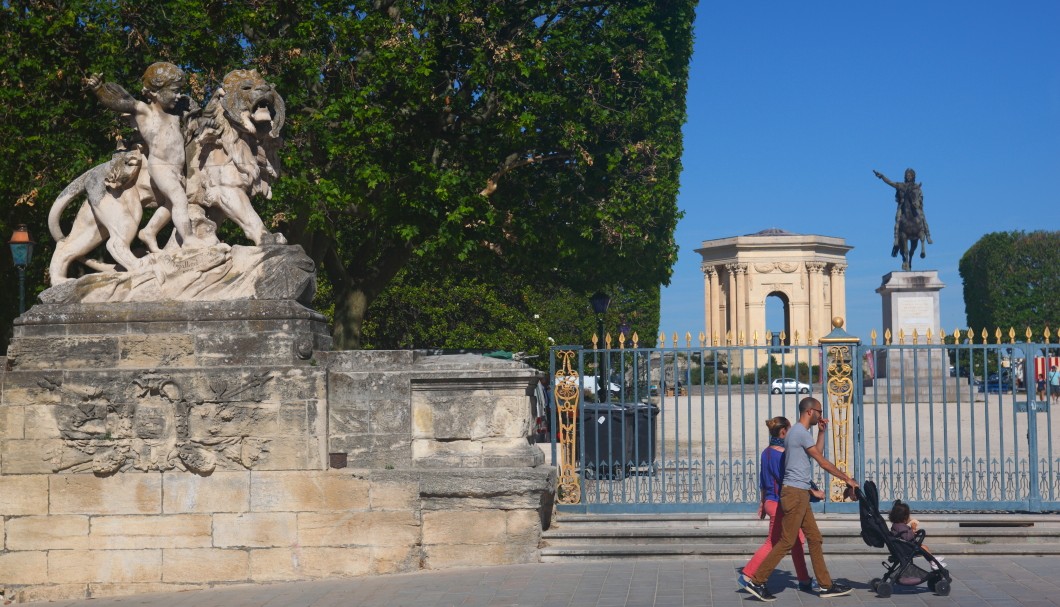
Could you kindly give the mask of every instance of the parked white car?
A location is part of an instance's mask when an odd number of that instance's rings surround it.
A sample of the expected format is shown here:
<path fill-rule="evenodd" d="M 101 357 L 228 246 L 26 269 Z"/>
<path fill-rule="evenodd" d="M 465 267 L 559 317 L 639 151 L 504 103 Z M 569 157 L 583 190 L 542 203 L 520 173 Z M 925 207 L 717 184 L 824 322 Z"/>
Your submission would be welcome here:
<path fill-rule="evenodd" d="M 582 390 L 586 393 L 591 394 L 598 394 L 598 378 L 595 376 L 582 376 L 581 379 Z M 621 387 L 616 383 L 612 382 L 608 382 L 608 388 L 612 394 L 619 394 Z M 557 376 L 556 383 L 558 384 L 560 380 Z"/>
<path fill-rule="evenodd" d="M 803 383 L 791 378 L 779 378 L 772 381 L 770 390 L 772 394 L 789 393 L 809 394 L 812 388 L 809 384 Z"/>

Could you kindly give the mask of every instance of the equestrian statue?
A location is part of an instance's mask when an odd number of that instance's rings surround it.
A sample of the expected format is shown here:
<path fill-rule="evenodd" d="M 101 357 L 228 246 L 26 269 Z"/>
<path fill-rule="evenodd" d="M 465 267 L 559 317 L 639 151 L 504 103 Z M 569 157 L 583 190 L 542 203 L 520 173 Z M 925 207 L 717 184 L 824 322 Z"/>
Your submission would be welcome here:
<path fill-rule="evenodd" d="M 896 258 L 900 252 L 903 261 L 902 270 L 911 271 L 911 261 L 919 244 L 921 247 L 920 258 L 926 257 L 926 244 L 933 244 L 923 208 L 923 198 L 921 184 L 916 182 L 916 173 L 911 167 L 905 170 L 904 182 L 895 183 L 878 171 L 873 171 L 876 176 L 895 189 L 895 200 L 897 204 L 894 232 L 894 238 L 891 256 Z"/>

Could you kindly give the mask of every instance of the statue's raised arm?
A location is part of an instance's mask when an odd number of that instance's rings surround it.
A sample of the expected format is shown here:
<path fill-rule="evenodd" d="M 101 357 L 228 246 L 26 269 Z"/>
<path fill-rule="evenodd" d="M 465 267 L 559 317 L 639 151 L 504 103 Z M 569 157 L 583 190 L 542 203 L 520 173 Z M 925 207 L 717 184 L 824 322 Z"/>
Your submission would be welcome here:
<path fill-rule="evenodd" d="M 873 170 L 873 174 L 887 184 L 897 189 L 899 186 L 890 180 L 884 175 L 878 171 Z"/>
<path fill-rule="evenodd" d="M 131 114 L 136 111 L 138 101 L 122 87 L 115 83 L 103 83 L 102 74 L 94 74 L 81 80 L 85 87 L 95 93 L 99 101 L 107 108 L 118 112 Z"/>

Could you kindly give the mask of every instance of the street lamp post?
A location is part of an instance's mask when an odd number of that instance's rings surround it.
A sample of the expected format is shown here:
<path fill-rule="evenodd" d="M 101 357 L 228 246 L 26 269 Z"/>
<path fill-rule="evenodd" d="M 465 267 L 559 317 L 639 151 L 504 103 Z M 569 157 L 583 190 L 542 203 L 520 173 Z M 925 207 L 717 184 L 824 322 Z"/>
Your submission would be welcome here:
<path fill-rule="evenodd" d="M 610 303 L 610 296 L 602 292 L 597 292 L 590 299 L 590 303 L 597 316 L 598 330 L 598 349 L 604 348 L 604 315 L 608 310 Z M 608 365 L 608 354 L 604 352 L 604 363 L 602 371 L 599 363 L 597 366 L 597 372 L 603 374 L 603 399 L 606 403 L 610 401 L 610 391 L 609 389 L 610 381 Z M 599 392 L 600 387 L 598 384 L 598 400 L 600 396 Z"/>
<path fill-rule="evenodd" d="M 9 246 L 11 251 L 14 264 L 18 270 L 19 274 L 19 312 L 21 316 L 25 311 L 25 271 L 31 260 L 35 242 L 32 240 L 25 224 L 20 224 L 13 234 L 9 242 Z"/>

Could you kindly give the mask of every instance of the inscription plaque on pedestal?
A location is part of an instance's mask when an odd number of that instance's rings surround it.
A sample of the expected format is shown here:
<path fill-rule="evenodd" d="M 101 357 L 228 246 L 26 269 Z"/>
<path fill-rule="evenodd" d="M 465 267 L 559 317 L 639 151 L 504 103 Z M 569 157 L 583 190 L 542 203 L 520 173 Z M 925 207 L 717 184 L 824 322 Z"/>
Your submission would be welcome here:
<path fill-rule="evenodd" d="M 886 356 L 879 356 L 877 360 L 877 378 L 886 380 L 897 392 L 891 396 L 896 399 L 907 398 L 917 392 L 927 393 L 930 387 L 940 383 L 948 374 L 948 361 L 943 350 L 936 348 L 917 348 L 927 344 L 929 331 L 934 344 L 938 344 L 943 335 L 940 317 L 940 292 L 946 285 L 939 280 L 937 271 L 919 271 L 915 272 L 892 272 L 883 277 L 882 285 L 877 289 L 883 300 L 883 333 L 890 331 L 892 346 L 909 346 L 908 348 L 894 347 L 887 350 Z M 932 390 L 932 394 L 941 394 L 942 390 Z"/>

